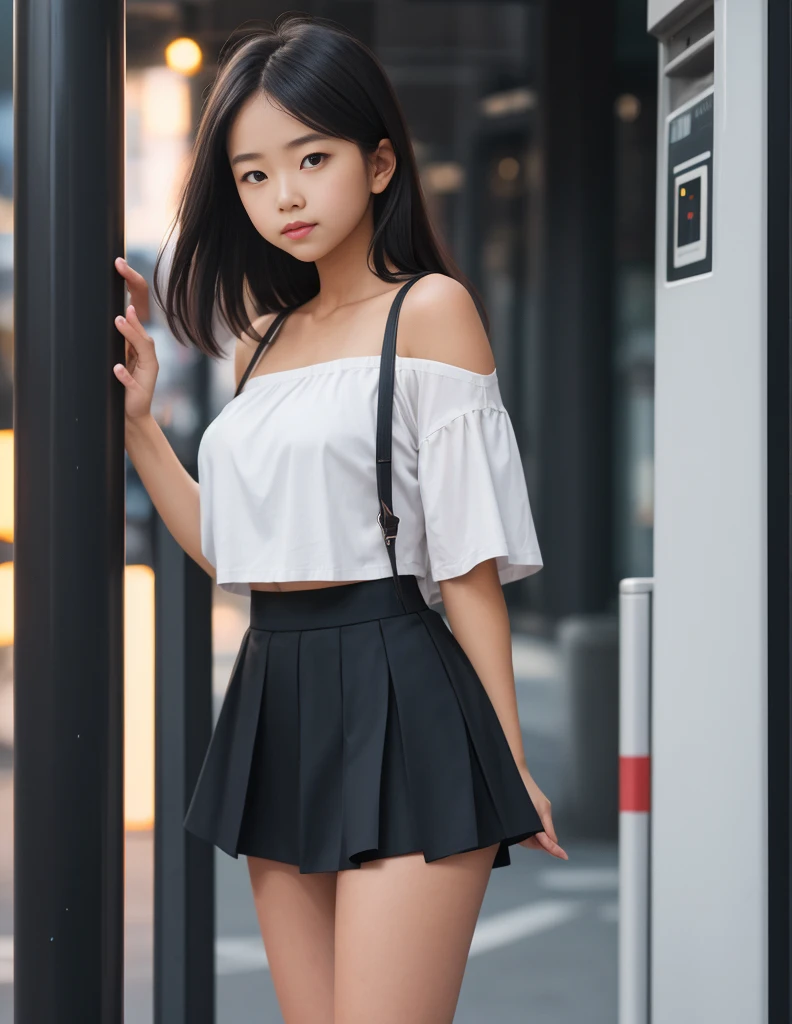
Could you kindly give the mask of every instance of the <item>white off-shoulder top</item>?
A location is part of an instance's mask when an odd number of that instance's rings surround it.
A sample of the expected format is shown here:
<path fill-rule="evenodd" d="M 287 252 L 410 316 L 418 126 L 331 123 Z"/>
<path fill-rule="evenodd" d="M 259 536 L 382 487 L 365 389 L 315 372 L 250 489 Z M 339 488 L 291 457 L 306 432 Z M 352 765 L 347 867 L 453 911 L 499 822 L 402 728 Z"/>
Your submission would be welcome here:
<path fill-rule="evenodd" d="M 216 583 L 227 591 L 248 596 L 250 582 L 367 579 L 393 576 L 380 525 L 375 462 L 379 354 L 343 357 L 306 366 L 250 376 L 241 391 L 225 405 L 203 434 L 198 453 L 202 553 L 216 571 Z M 461 575 L 483 560 L 495 558 L 500 581 L 505 584 L 537 572 L 542 564 L 524 473 L 511 419 L 502 402 L 496 370 L 484 375 L 446 362 L 396 355 L 392 453 L 393 511 L 400 519 L 395 549 L 398 573 L 415 575 L 428 605 L 442 600 L 438 581 Z"/>

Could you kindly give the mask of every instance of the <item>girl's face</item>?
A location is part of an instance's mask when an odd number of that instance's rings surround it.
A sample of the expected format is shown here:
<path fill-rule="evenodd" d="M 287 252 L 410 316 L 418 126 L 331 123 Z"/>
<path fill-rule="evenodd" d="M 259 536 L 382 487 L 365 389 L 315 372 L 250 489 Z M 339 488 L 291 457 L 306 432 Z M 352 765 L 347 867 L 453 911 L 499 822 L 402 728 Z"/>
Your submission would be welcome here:
<path fill-rule="evenodd" d="M 371 194 L 385 188 L 395 168 L 395 158 L 390 140 L 382 139 L 376 152 L 367 157 L 355 143 L 317 133 L 272 103 L 263 92 L 251 97 L 240 109 L 228 133 L 227 151 L 239 196 L 256 230 L 269 242 L 304 262 L 313 262 L 330 252 L 350 235 L 369 211 Z M 314 226 L 287 234 L 283 230 L 296 221 Z"/>

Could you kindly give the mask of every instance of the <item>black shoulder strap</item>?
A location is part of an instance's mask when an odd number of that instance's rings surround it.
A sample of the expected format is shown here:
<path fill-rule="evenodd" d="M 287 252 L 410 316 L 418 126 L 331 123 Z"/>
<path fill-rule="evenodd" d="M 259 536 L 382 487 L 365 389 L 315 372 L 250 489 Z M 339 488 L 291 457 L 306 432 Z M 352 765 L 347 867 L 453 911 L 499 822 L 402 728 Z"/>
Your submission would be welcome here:
<path fill-rule="evenodd" d="M 280 310 L 272 322 L 259 343 L 253 356 L 246 367 L 234 394 L 234 398 L 238 396 L 248 379 L 253 369 L 257 363 L 262 352 L 266 346 L 273 338 L 274 334 L 288 314 L 291 312 L 291 308 Z"/>
<path fill-rule="evenodd" d="M 412 277 L 397 291 L 390 308 L 385 330 L 380 362 L 376 435 L 376 467 L 379 507 L 377 519 L 381 529 L 391 564 L 396 591 L 403 606 L 404 602 L 396 565 L 395 542 L 399 519 L 392 511 L 392 476 L 391 469 L 393 397 L 395 374 L 396 338 L 399 310 L 407 291 L 421 277 L 433 271 L 424 271 Z"/>

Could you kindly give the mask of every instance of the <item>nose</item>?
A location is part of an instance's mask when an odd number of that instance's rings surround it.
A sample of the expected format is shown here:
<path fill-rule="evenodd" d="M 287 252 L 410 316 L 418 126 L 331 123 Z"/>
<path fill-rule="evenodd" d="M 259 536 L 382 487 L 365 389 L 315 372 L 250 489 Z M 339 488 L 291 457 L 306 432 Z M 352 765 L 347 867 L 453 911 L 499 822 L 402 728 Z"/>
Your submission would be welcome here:
<path fill-rule="evenodd" d="M 282 211 L 298 208 L 302 208 L 304 204 L 304 199 L 300 193 L 296 188 L 292 177 L 284 174 L 279 177 L 277 198 L 279 209 Z"/>

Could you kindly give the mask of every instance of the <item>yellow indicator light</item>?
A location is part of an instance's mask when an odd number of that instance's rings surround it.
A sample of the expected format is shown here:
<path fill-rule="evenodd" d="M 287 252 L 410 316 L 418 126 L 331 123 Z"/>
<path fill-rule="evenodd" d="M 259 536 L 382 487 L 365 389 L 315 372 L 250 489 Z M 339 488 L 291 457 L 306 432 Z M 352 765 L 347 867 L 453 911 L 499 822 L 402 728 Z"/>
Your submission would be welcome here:
<path fill-rule="evenodd" d="M 174 40 L 166 47 L 165 54 L 166 64 L 170 69 L 189 76 L 198 71 L 202 62 L 202 52 L 199 46 L 193 39 L 186 37 L 181 37 Z"/>
<path fill-rule="evenodd" d="M 686 194 L 686 190 L 683 186 L 680 191 L 680 194 L 683 198 Z"/>

